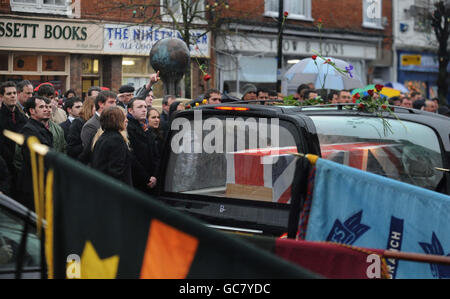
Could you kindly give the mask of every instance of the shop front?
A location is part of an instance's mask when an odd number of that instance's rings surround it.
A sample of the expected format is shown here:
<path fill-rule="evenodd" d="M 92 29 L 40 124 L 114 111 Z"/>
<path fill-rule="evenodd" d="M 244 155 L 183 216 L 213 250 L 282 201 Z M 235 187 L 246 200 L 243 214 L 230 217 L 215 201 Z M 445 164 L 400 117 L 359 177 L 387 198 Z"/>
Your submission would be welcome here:
<path fill-rule="evenodd" d="M 249 82 L 257 86 L 275 90 L 277 78 L 282 78 L 282 94 L 294 94 L 300 82 L 288 82 L 283 79 L 283 74 L 296 63 L 302 59 L 310 57 L 320 52 L 323 56 L 341 59 L 354 66 L 354 74 L 360 78 L 363 84 L 367 84 L 367 75 L 370 64 L 377 59 L 379 39 L 369 37 L 365 38 L 359 37 L 342 38 L 331 37 L 321 40 L 316 37 L 298 36 L 287 36 L 283 38 L 283 60 L 281 73 L 277 71 L 277 35 L 270 38 L 265 35 L 259 35 L 254 34 L 245 37 L 235 36 L 225 40 L 220 38 L 217 39 L 217 75 L 219 79 L 219 87 L 223 90 L 237 96 L 241 95 L 243 86 Z"/>
<path fill-rule="evenodd" d="M 68 88 L 77 88 L 79 93 L 84 82 L 81 75 L 84 71 L 83 55 L 101 54 L 103 46 L 102 42 L 103 26 L 85 22 L 25 17 L 17 17 L 1 16 L 0 27 L 0 81 L 13 81 L 30 80 L 34 87 L 44 82 L 51 82 L 60 94 L 64 93 Z"/>
<path fill-rule="evenodd" d="M 397 51 L 398 59 L 398 81 L 404 84 L 408 89 L 418 91 L 422 94 L 424 98 L 430 99 L 438 96 L 437 79 L 438 81 L 439 64 L 437 54 L 411 51 Z M 448 95 L 447 102 L 450 103 L 450 79 L 447 78 Z M 450 73 L 450 63 L 447 68 L 447 72 Z"/>
<path fill-rule="evenodd" d="M 175 30 L 157 26 L 147 26 L 124 24 L 105 24 L 103 53 L 109 55 L 117 55 L 121 57 L 121 84 L 129 84 L 138 88 L 148 82 L 149 75 L 155 72 L 150 63 L 149 55 L 152 46 L 160 40 L 166 38 L 181 38 L 180 34 Z M 190 52 L 191 60 L 191 82 L 197 82 L 199 78 L 192 78 L 193 74 L 192 69 L 199 60 L 204 59 L 208 60 L 210 57 L 210 34 L 203 35 L 205 31 L 199 30 L 191 30 L 191 36 L 201 36 L 196 40 L 196 44 L 191 46 Z M 155 86 L 154 91 L 155 97 L 162 97 L 164 92 L 161 82 Z M 191 94 L 195 94 L 195 86 L 191 85 Z M 180 96 L 185 97 L 184 92 Z M 183 85 L 181 90 L 184 91 Z"/>

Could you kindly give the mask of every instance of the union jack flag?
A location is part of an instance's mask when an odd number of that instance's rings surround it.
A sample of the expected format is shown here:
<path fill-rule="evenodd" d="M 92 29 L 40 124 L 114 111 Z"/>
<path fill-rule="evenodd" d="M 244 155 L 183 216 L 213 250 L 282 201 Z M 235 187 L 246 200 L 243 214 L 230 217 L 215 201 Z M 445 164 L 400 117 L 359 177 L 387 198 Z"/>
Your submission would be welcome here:
<path fill-rule="evenodd" d="M 295 163 L 296 157 L 288 153 L 297 153 L 297 147 L 283 147 L 279 148 L 253 149 L 227 153 L 226 157 L 227 161 L 227 191 L 234 190 L 239 190 L 241 198 L 250 197 L 252 192 L 261 196 L 258 200 L 282 203 L 289 203 L 291 198 L 291 186 L 293 179 L 296 165 Z M 242 188 L 233 188 L 237 186 L 242 186 Z M 233 195 L 228 192 L 227 195 Z M 250 199 L 258 199 L 256 198 L 247 198 Z"/>
<path fill-rule="evenodd" d="M 371 159 L 375 160 L 381 168 L 384 173 L 384 175 L 395 179 L 399 177 L 404 170 L 401 162 L 398 158 L 402 156 L 397 144 L 372 143 L 368 142 L 358 142 L 356 143 L 346 143 L 326 144 L 322 144 L 321 147 L 322 158 L 365 171 L 376 172 L 372 167 Z"/>

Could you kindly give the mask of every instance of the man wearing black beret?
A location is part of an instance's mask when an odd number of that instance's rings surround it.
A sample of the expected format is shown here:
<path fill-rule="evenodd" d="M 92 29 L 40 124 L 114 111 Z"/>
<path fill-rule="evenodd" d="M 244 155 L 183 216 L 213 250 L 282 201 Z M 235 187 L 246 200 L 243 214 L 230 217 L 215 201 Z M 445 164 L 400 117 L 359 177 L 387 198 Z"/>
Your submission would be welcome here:
<path fill-rule="evenodd" d="M 135 88 L 131 85 L 124 85 L 119 88 L 119 93 L 117 96 L 117 103 L 115 103 L 119 106 L 121 106 L 126 109 L 127 109 L 128 104 L 133 97 L 134 95 Z"/>

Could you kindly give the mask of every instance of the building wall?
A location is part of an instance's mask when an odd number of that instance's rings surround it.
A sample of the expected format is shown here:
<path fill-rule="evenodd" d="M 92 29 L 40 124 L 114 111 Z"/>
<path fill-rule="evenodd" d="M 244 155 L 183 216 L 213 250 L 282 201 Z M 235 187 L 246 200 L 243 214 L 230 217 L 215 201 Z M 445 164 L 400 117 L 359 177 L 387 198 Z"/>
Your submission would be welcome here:
<path fill-rule="evenodd" d="M 403 1 L 395 1 L 395 6 L 394 15 L 396 24 L 394 30 L 395 43 L 397 47 L 416 49 L 427 49 L 431 50 L 437 48 L 437 43 L 433 30 L 429 33 L 425 33 L 419 30 L 415 30 L 415 25 L 420 22 L 420 18 L 414 16 L 414 14 L 411 14 L 411 7 L 415 4 L 416 0 L 405 0 Z M 431 0 L 430 4 L 437 1 Z M 400 29 L 402 23 L 403 31 Z"/>
<path fill-rule="evenodd" d="M 320 38 L 316 27 L 319 19 L 323 24 L 322 34 L 325 43 L 332 36 L 337 40 L 357 42 L 358 38 L 374 37 L 380 40 L 377 50 L 377 59 L 370 60 L 364 71 L 368 72 L 367 81 L 372 81 L 376 68 L 392 65 L 392 1 L 382 0 L 382 14 L 385 20 L 383 29 L 374 29 L 363 26 L 363 2 L 368 0 L 311 0 L 311 18 L 306 20 L 299 20 L 288 18 L 285 25 L 285 34 L 286 40 L 295 41 L 302 32 L 308 33 L 311 38 Z M 138 6 L 141 3 L 151 3 L 147 1 L 133 1 L 133 6 L 129 0 L 111 1 L 81 1 L 81 19 L 75 21 L 89 22 L 90 20 L 99 21 L 105 24 L 112 23 L 143 23 L 160 22 L 156 19 L 150 17 L 153 13 L 151 8 L 145 9 L 145 14 L 141 16 L 141 11 Z M 249 24 L 250 31 L 257 32 L 265 36 L 276 38 L 277 18 L 265 16 L 265 0 L 249 0 L 243 1 L 229 0 L 230 8 L 224 12 L 223 16 L 235 18 L 238 23 Z M 209 87 L 219 87 L 219 81 L 216 77 L 216 59 L 217 55 L 216 51 L 211 51 L 208 72 L 213 78 L 207 82 L 202 82 L 202 73 L 198 71 L 196 60 L 192 60 L 193 69 L 191 73 L 197 76 L 191 80 L 192 98 Z M 120 67 L 119 58 L 112 58 L 110 54 L 103 55 L 102 84 L 117 90 L 120 85 Z M 73 76 L 79 76 L 79 65 L 82 63 L 75 58 L 81 59 L 80 55 L 71 54 L 71 86 L 80 89 L 81 85 Z M 22 13 L 11 12 L 8 0 L 1 0 L 0 13 L 26 15 Z M 43 17 L 70 19 L 63 16 L 45 15 L 39 15 Z M 214 48 L 215 39 L 211 37 L 211 44 Z M 303 39 L 308 39 L 308 35 L 304 35 Z M 156 16 L 160 11 L 156 9 Z M 33 13 L 31 17 L 37 17 Z"/>
<path fill-rule="evenodd" d="M 394 80 L 402 83 L 407 86 L 422 93 L 422 97 L 429 98 L 437 97 L 438 91 L 437 83 L 439 68 L 439 63 L 437 55 L 438 45 L 434 31 L 429 24 L 424 24 L 422 15 L 415 13 L 421 10 L 431 12 L 434 10 L 433 4 L 439 0 L 422 1 L 414 0 L 394 1 L 394 26 L 393 30 L 394 34 L 394 51 L 393 76 Z M 450 79 L 448 79 L 448 90 L 447 102 L 450 103 Z M 447 70 L 450 73 L 450 64 Z"/>
<path fill-rule="evenodd" d="M 365 9 L 363 5 L 363 0 L 311 0 L 311 15 L 302 20 L 291 18 L 292 14 L 286 9 L 289 15 L 285 21 L 283 35 L 283 65 L 281 75 L 290 67 L 285 63 L 289 60 L 301 59 L 313 55 L 315 51 L 320 51 L 322 43 L 323 54 L 342 59 L 357 64 L 359 73 L 363 76 L 362 81 L 366 83 L 389 81 L 393 57 L 392 50 L 392 1 L 382 0 L 382 6 L 383 28 L 370 27 L 363 24 Z M 230 1 L 230 6 L 237 9 L 229 14 L 237 19 L 236 23 L 241 23 L 235 27 L 247 36 L 234 37 L 231 42 L 216 40 L 219 50 L 225 50 L 228 54 L 216 53 L 219 57 L 218 64 L 224 69 L 232 69 L 236 63 L 236 57 L 242 55 L 241 61 L 252 59 L 258 59 L 262 62 L 254 64 L 254 68 L 263 64 L 273 72 L 273 66 L 270 67 L 272 57 L 276 59 L 278 34 L 277 23 L 279 19 L 275 16 L 266 16 L 264 5 L 265 0 L 254 1 Z M 219 73 L 219 86 L 234 86 L 230 89 L 241 87 L 246 83 L 244 77 L 255 78 L 258 74 L 252 76 L 238 75 L 238 71 L 233 70 L 225 74 Z M 264 82 L 256 85 L 268 88 L 274 88 L 266 82 L 274 79 L 266 77 Z M 322 25 L 320 32 L 318 28 L 319 20 Z M 223 82 L 235 79 L 236 82 Z M 237 82 L 242 78 L 242 82 Z"/>

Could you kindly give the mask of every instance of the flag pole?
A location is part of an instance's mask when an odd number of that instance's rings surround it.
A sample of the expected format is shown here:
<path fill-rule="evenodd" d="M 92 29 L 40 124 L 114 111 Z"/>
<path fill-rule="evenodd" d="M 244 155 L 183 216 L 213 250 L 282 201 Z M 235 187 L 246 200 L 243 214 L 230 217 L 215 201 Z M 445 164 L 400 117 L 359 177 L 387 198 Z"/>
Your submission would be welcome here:
<path fill-rule="evenodd" d="M 3 132 L 4 136 L 5 136 L 10 139 L 16 143 L 20 145 L 24 145 L 25 139 L 24 135 L 13 132 L 8 130 L 4 130 Z M 49 149 L 49 147 L 45 145 L 36 143 L 32 145 L 34 151 L 43 156 L 44 156 L 48 153 Z"/>
<path fill-rule="evenodd" d="M 385 250 L 382 255 L 386 258 L 391 258 L 396 259 L 407 260 L 417 262 L 419 262 L 437 264 L 443 264 L 450 265 L 450 257 L 446 256 L 427 254 L 414 253 L 394 251 L 389 250 Z"/>

